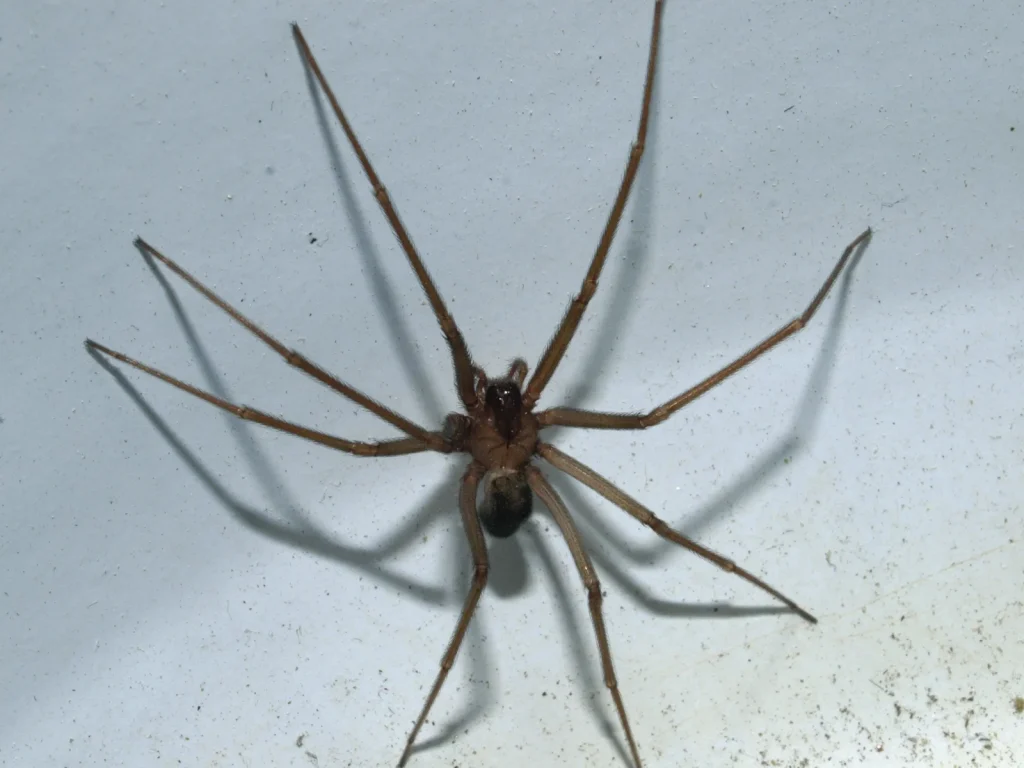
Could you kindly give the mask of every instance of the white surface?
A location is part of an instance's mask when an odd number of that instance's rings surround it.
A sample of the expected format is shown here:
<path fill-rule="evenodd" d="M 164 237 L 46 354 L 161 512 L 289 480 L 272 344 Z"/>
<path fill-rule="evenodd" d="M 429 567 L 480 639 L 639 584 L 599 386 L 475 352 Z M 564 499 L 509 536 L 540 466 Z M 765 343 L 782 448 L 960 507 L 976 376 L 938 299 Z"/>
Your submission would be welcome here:
<path fill-rule="evenodd" d="M 291 2 L 233 4 L 5 4 L 0 12 L 0 107 L 3 123 L 0 314 L 0 597 L 0 763 L 12 766 L 392 766 L 431 683 L 466 590 L 468 557 L 454 502 L 461 461 L 432 456 L 365 461 L 242 424 L 140 373 L 113 377 L 81 347 L 87 335 L 226 396 L 353 439 L 390 436 L 392 431 L 289 368 L 178 280 L 153 274 L 131 244 L 142 233 L 280 338 L 403 413 L 433 427 L 455 404 L 447 351 L 423 297 L 339 132 L 342 176 L 336 174 L 287 22 L 300 21 L 480 363 L 497 373 L 517 354 L 534 362 L 583 274 L 619 180 L 636 123 L 650 20 L 649 4 L 474 3 L 309 5 Z M 1012 709 L 1024 692 L 1024 473 L 1022 185 L 1024 18 L 1017 4 L 726 3 L 669 2 L 649 151 L 598 295 L 543 402 L 631 410 L 663 401 L 746 349 L 804 306 L 846 243 L 870 224 L 876 232 L 845 293 L 835 290 L 808 331 L 657 429 L 643 434 L 562 432 L 552 438 L 690 534 L 734 557 L 819 615 L 817 628 L 783 613 L 753 588 L 662 542 L 606 503 L 560 482 L 604 579 L 608 627 L 623 694 L 646 765 L 1006 766 L 1024 761 L 1024 718 Z M 540 513 L 516 540 L 492 547 L 493 581 L 411 766 L 623 765 L 621 732 L 601 681 L 583 591 L 547 516 Z"/>

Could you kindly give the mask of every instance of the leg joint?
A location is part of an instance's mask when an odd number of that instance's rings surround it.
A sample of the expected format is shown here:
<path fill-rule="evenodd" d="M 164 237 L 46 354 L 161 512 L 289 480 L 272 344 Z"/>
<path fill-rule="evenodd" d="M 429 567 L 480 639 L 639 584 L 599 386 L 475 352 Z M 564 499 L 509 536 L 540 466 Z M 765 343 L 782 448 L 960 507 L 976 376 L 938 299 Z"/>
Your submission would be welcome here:
<path fill-rule="evenodd" d="M 585 306 L 591 299 L 595 293 L 598 286 L 597 279 L 588 278 L 584 282 L 579 293 L 575 299 L 574 303 Z"/>

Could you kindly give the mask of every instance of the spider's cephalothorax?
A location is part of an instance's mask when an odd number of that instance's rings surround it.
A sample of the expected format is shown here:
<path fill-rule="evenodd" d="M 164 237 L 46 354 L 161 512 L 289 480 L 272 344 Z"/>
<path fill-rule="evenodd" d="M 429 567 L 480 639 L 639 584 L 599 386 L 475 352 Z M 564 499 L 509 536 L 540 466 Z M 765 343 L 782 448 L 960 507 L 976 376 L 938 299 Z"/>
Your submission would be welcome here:
<path fill-rule="evenodd" d="M 227 313 L 289 363 L 382 419 L 404 435 L 376 441 L 350 440 L 287 421 L 266 412 L 233 403 L 89 339 L 88 348 L 139 369 L 240 418 L 360 457 L 395 457 L 428 451 L 471 455 L 461 481 L 458 505 L 473 564 L 472 583 L 433 685 L 407 740 L 398 765 L 404 766 L 455 659 L 487 581 L 490 567 L 484 530 L 498 538 L 511 537 L 531 514 L 534 494 L 550 514 L 565 541 L 584 586 L 600 656 L 604 680 L 614 702 L 635 768 L 640 768 L 641 761 L 618 686 L 604 621 L 602 587 L 570 512 L 540 467 L 561 471 L 607 499 L 662 538 L 691 551 L 773 596 L 810 623 L 817 619 L 779 591 L 730 560 L 682 534 L 600 474 L 537 436 L 546 427 L 625 430 L 647 429 L 663 421 L 807 325 L 853 253 L 871 238 L 870 228 L 849 244 L 806 310 L 743 355 L 680 394 L 646 412 L 618 413 L 559 407 L 533 412 L 570 342 L 593 295 L 644 151 L 664 0 L 656 0 L 639 125 L 614 205 L 581 287 L 526 382 L 527 363 L 515 359 L 504 377 L 492 381 L 474 364 L 464 340 L 395 210 L 387 191 L 372 166 L 297 25 L 292 29 L 304 61 L 327 97 L 429 301 L 451 351 L 457 392 L 465 412 L 448 414 L 441 431 L 427 429 L 335 377 L 295 350 L 290 350 L 175 263 L 140 238 L 135 244 L 145 256 L 161 262 Z"/>

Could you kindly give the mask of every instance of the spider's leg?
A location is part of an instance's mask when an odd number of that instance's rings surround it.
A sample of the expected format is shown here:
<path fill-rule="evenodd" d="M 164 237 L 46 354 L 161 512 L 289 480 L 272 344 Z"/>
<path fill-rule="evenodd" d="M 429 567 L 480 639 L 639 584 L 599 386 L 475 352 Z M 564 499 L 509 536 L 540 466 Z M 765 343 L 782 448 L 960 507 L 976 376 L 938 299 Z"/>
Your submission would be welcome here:
<path fill-rule="evenodd" d="M 390 199 L 388 192 L 380 180 L 318 64 L 298 25 L 292 24 L 293 33 L 302 54 L 327 98 L 361 165 L 372 187 L 374 195 L 396 235 L 414 271 L 426 294 L 451 350 L 455 369 L 457 390 L 465 407 L 470 411 L 478 402 L 473 380 L 473 365 L 467 346 L 455 322 L 449 313 L 400 218 Z"/>
<path fill-rule="evenodd" d="M 849 244 L 810 304 L 803 313 L 779 329 L 766 339 L 726 366 L 676 397 L 644 414 L 599 412 L 559 407 L 540 412 L 536 415 L 540 426 L 564 426 L 603 429 L 644 429 L 660 423 L 679 410 L 743 368 L 806 326 L 810 321 L 854 252 L 869 241 L 871 233 L 870 227 Z"/>
<path fill-rule="evenodd" d="M 443 440 L 436 434 L 425 429 L 341 381 L 294 350 L 290 350 L 228 303 L 171 259 L 149 244 L 141 238 L 137 238 L 135 244 L 145 256 L 155 258 L 184 280 L 192 287 L 257 337 L 290 364 L 370 411 L 403 432 L 432 449 L 441 451 L 445 450 Z"/>
<path fill-rule="evenodd" d="M 406 745 L 398 764 L 400 768 L 405 765 L 411 753 L 415 739 L 452 667 L 487 580 L 489 567 L 486 545 L 481 525 L 477 516 L 476 499 L 479 482 L 484 473 L 484 467 L 473 461 L 462 479 L 459 500 L 460 510 L 474 565 L 473 579 L 454 633 L 441 662 L 439 672 L 415 725 L 408 737 Z"/>
<path fill-rule="evenodd" d="M 649 111 L 654 82 L 663 6 L 663 0 L 656 0 L 640 119 L 636 140 L 631 148 L 628 163 L 618 192 L 602 235 L 579 293 L 572 301 L 557 330 L 548 345 L 530 379 L 523 396 L 524 407 L 530 408 L 537 402 L 570 343 L 587 306 L 596 290 L 599 277 L 622 215 L 644 151 L 649 117 Z"/>
<path fill-rule="evenodd" d="M 371 457 L 404 455 L 435 449 L 415 436 L 377 442 L 359 442 L 344 439 L 294 424 L 249 407 L 236 405 L 186 383 L 163 372 L 91 340 L 86 339 L 87 347 L 140 370 L 238 417 L 339 450 L 356 455 Z"/>
<path fill-rule="evenodd" d="M 782 602 L 808 622 L 817 623 L 817 619 L 786 596 L 732 561 L 672 529 L 652 512 L 613 484 L 601 475 L 577 460 L 546 443 L 539 443 L 536 452 L 554 466 L 598 493 L 650 528 L 661 537 L 693 552 L 730 573 L 734 573 Z"/>
<path fill-rule="evenodd" d="M 567 544 L 588 594 L 588 604 L 599 647 L 605 683 L 611 694 L 629 745 L 635 768 L 641 768 L 641 762 L 618 687 L 603 618 L 601 586 L 591 561 L 583 546 L 578 530 L 573 522 L 565 505 L 554 489 L 539 470 L 531 465 L 527 470 L 528 484 L 550 511 Z"/>

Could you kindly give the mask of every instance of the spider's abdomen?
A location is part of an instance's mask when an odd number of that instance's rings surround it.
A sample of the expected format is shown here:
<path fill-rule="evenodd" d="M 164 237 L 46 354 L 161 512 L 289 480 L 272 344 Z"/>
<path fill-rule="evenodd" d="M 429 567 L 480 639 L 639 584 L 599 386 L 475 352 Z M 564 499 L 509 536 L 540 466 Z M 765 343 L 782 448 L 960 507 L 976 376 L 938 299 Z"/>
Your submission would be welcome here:
<path fill-rule="evenodd" d="M 478 510 L 480 520 L 485 530 L 494 537 L 507 538 L 514 534 L 532 512 L 532 493 L 523 471 L 503 470 L 493 470 L 484 476 L 484 498 Z"/>

